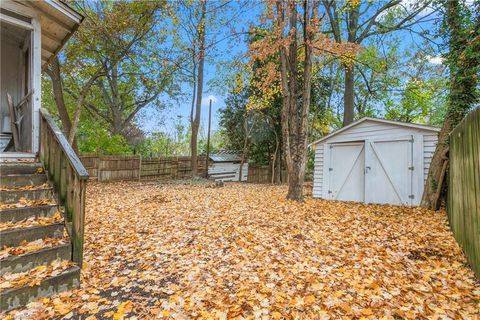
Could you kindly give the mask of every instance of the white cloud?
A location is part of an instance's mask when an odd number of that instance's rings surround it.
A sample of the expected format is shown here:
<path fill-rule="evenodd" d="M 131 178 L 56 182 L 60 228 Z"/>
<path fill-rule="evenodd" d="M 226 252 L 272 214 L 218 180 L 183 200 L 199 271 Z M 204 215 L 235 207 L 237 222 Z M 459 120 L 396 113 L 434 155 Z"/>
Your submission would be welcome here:
<path fill-rule="evenodd" d="M 444 59 L 443 57 L 437 56 L 427 56 L 427 61 L 430 63 L 435 65 L 439 65 L 443 63 Z"/>
<path fill-rule="evenodd" d="M 207 97 L 203 97 L 202 100 L 202 105 L 208 105 L 210 100 L 212 100 L 212 104 L 216 103 L 219 100 L 213 95 L 208 95 Z"/>
<path fill-rule="evenodd" d="M 402 0 L 399 4 L 395 5 L 389 9 L 381 12 L 376 18 L 375 20 L 377 21 L 381 21 L 387 14 L 393 10 L 398 9 L 400 5 L 402 10 L 403 14 L 410 13 L 411 13 L 415 11 L 420 7 L 418 6 L 423 6 L 425 0 L 422 1 L 418 0 Z M 427 15 L 433 12 L 436 9 L 431 5 L 429 5 L 421 11 L 418 15 L 418 17 L 422 17 Z M 471 1 L 473 0 L 468 0 Z"/>

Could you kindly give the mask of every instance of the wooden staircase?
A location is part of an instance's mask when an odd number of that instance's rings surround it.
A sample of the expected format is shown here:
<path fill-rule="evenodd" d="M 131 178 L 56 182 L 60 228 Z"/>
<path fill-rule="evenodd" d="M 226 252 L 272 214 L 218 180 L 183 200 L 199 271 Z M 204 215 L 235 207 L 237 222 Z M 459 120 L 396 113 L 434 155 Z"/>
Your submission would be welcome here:
<path fill-rule="evenodd" d="M 83 257 L 85 191 L 88 174 L 72 148 L 49 114 L 40 109 L 40 149 L 36 157 L 41 162 L 0 162 L 0 318 L 2 312 L 25 305 L 31 301 L 80 286 L 80 273 Z"/>
<path fill-rule="evenodd" d="M 71 242 L 66 232 L 63 218 L 56 200 L 55 192 L 49 183 L 43 166 L 39 163 L 16 163 L 0 163 L 0 201 L 1 205 L 0 214 L 0 301 L 0 310 L 4 311 L 24 305 L 38 298 L 52 295 L 79 286 L 80 268 L 72 261 L 72 249 Z"/>

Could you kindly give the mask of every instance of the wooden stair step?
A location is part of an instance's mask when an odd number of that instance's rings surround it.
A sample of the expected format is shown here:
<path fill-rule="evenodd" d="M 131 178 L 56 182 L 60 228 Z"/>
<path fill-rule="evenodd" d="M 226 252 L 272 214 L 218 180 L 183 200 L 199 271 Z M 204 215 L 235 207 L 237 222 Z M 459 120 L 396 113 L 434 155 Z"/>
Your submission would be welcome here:
<path fill-rule="evenodd" d="M 47 178 L 46 174 L 13 174 L 3 175 L 2 173 L 2 177 L 0 181 L 0 187 L 7 188 L 18 188 L 28 186 L 39 186 L 47 182 Z"/>
<path fill-rule="evenodd" d="M 0 202 L 5 204 L 9 204 L 19 202 L 20 199 L 24 198 L 29 200 L 48 199 L 53 199 L 53 188 L 41 188 L 43 189 L 30 190 L 26 190 L 4 191 L 0 191 Z"/>
<path fill-rule="evenodd" d="M 0 165 L 0 175 L 5 176 L 3 175 L 16 174 L 33 174 L 37 173 L 40 168 L 43 169 L 43 167 L 41 163 L 33 162 L 1 162 Z"/>
<path fill-rule="evenodd" d="M 31 242 L 39 239 L 50 238 L 59 238 L 63 237 L 64 229 L 65 227 L 63 223 L 53 223 L 55 224 L 41 225 L 37 225 L 29 227 L 21 228 L 16 228 L 8 229 L 0 231 L 0 247 L 11 247 L 19 245 L 23 241 Z"/>
<path fill-rule="evenodd" d="M 58 210 L 57 205 L 42 205 L 40 206 L 29 206 L 25 207 L 4 209 L 0 209 L 0 223 L 21 221 L 33 217 L 37 218 L 42 217 L 50 217 Z"/>
<path fill-rule="evenodd" d="M 0 312 L 2 312 L 25 305 L 42 297 L 52 296 L 52 295 L 79 287 L 80 281 L 80 268 L 76 265 L 65 270 L 60 274 L 46 278 L 40 282 L 40 284 L 33 286 L 28 285 L 28 284 L 21 287 L 8 289 L 0 292 Z"/>
<path fill-rule="evenodd" d="M 8 272 L 12 273 L 25 272 L 37 266 L 49 264 L 56 259 L 67 260 L 71 259 L 71 246 L 70 242 L 65 244 L 60 244 L 52 247 L 48 247 L 18 255 L 11 255 L 0 260 L 0 276 Z"/>

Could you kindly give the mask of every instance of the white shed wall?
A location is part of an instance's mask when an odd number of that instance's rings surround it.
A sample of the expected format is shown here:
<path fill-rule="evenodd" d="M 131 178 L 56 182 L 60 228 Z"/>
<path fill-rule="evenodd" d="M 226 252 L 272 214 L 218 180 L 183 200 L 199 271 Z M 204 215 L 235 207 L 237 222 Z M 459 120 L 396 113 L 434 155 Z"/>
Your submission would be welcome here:
<path fill-rule="evenodd" d="M 431 131 L 421 129 L 404 127 L 399 125 L 394 125 L 383 123 L 368 121 L 364 121 L 366 122 L 361 123 L 322 142 L 323 143 L 328 143 L 348 141 L 357 141 L 369 139 L 376 139 L 380 138 L 400 136 L 404 135 L 427 134 L 431 134 Z"/>
<path fill-rule="evenodd" d="M 323 194 L 325 179 L 324 180 L 325 145 L 329 143 L 344 142 L 363 141 L 369 139 L 373 140 L 378 139 L 382 139 L 386 137 L 393 137 L 411 135 L 423 138 L 421 142 L 423 150 L 423 167 L 419 168 L 421 173 L 417 171 L 416 175 L 420 174 L 422 178 L 418 177 L 420 179 L 426 180 L 430 163 L 437 143 L 437 133 L 427 129 L 405 127 L 400 125 L 390 124 L 371 121 L 366 121 L 361 123 L 335 135 L 330 138 L 320 142 L 315 147 L 314 175 L 313 188 L 313 197 L 319 198 L 323 198 Z M 417 190 L 421 194 L 424 190 Z"/>
<path fill-rule="evenodd" d="M 435 134 L 427 134 L 423 136 L 424 146 L 424 181 L 426 181 L 428 174 L 428 172 L 433 155 L 435 151 L 438 139 L 438 136 Z"/>
<path fill-rule="evenodd" d="M 240 165 L 239 163 L 225 162 L 215 163 L 208 167 L 208 175 L 216 181 L 239 181 L 239 177 Z M 241 181 L 247 181 L 248 173 L 248 163 L 244 163 L 242 170 L 242 177 Z"/>
<path fill-rule="evenodd" d="M 324 152 L 324 146 L 323 144 L 319 144 L 318 146 L 317 144 L 315 151 L 314 168 L 313 191 L 313 196 L 316 197 L 321 197 L 322 193 L 323 177 Z"/>

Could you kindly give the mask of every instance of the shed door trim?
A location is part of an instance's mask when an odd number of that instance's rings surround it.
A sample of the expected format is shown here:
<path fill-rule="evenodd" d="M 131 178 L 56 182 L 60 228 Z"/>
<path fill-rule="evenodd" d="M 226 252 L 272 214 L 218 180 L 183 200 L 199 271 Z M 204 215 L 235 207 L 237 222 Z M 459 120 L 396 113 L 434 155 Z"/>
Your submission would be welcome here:
<path fill-rule="evenodd" d="M 406 135 L 402 136 L 390 137 L 366 140 L 366 170 L 365 181 L 366 187 L 365 202 L 370 203 L 384 203 L 406 205 L 411 205 L 415 203 L 416 199 L 411 198 L 416 196 L 414 191 L 415 177 L 414 171 L 416 162 L 414 160 L 416 151 L 414 143 L 415 139 L 414 135 Z M 375 144 L 378 143 L 398 142 L 405 141 L 409 143 L 407 157 L 407 168 L 401 167 L 396 167 L 392 170 L 409 170 L 406 176 L 408 180 L 406 185 L 400 186 L 401 190 L 390 174 L 386 166 L 386 161 Z M 368 174 L 369 169 L 378 170 L 380 167 L 389 184 L 400 202 L 401 203 L 391 202 L 380 202 L 373 200 L 375 195 L 374 176 Z M 402 191 L 406 191 L 406 195 L 402 196 Z M 377 162 L 378 162 L 374 169 L 373 164 Z M 377 172 L 376 178 L 379 177 Z M 404 196 L 408 197 L 406 200 Z"/>
<path fill-rule="evenodd" d="M 373 149 L 373 153 L 377 158 L 379 163 L 382 169 L 390 183 L 393 189 L 398 197 L 402 202 L 406 203 L 410 202 L 410 201 L 403 198 L 401 194 L 398 190 L 397 187 L 389 173 L 384 164 L 385 162 L 384 158 L 383 158 L 375 145 L 375 141 L 369 141 L 372 151 Z M 400 140 L 395 140 L 397 141 L 401 141 L 405 139 L 398 139 Z M 379 141 L 385 142 L 385 140 L 381 140 Z M 386 141 L 390 141 L 392 140 L 388 140 Z"/>
<path fill-rule="evenodd" d="M 360 145 L 362 146 L 355 158 L 355 159 L 352 166 L 349 170 L 349 171 L 337 192 L 335 196 L 335 200 L 337 200 L 338 197 L 353 171 L 357 162 L 362 154 L 363 150 L 364 152 L 365 147 L 364 143 L 353 143 L 349 144 L 342 144 L 345 145 Z"/>

